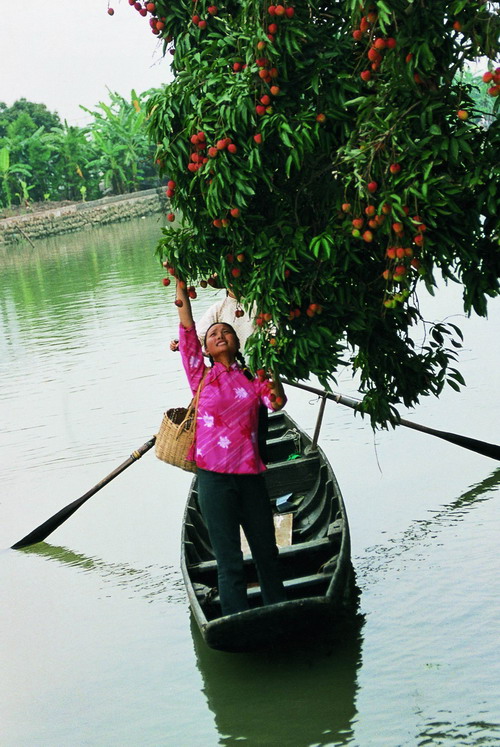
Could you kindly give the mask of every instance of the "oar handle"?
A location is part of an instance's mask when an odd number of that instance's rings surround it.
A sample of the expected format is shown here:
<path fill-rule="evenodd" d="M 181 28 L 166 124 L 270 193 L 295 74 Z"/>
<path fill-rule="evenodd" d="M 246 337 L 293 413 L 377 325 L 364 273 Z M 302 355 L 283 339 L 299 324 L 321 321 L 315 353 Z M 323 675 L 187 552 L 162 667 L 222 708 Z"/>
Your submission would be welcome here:
<path fill-rule="evenodd" d="M 410 421 L 399 419 L 397 424 L 432 435 L 467 449 L 496 460 L 500 460 L 500 446 L 461 435 L 435 429 Z M 336 393 L 330 393 L 314 387 L 285 379 L 281 379 L 283 383 L 312 393 L 331 400 L 338 404 L 342 404 L 360 412 L 361 400 L 349 397 Z"/>

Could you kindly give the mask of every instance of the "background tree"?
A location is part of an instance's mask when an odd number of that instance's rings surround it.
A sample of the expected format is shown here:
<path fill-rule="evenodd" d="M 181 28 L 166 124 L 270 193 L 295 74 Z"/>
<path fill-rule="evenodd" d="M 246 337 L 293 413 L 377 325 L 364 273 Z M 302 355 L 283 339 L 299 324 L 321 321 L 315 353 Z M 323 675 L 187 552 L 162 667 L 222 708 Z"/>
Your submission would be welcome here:
<path fill-rule="evenodd" d="M 421 316 L 417 293 L 423 288 L 434 294 L 438 276 L 463 285 L 465 311 L 486 315 L 486 300 L 499 292 L 498 118 L 487 127 L 476 111 L 470 83 L 462 73 L 478 55 L 493 59 L 498 51 L 498 15 L 484 1 L 472 0 L 413 2 L 390 0 L 329 2 L 314 0 L 296 5 L 269 5 L 256 0 L 229 0 L 219 7 L 189 0 L 173 5 L 157 0 L 145 5 L 153 33 L 162 38 L 173 59 L 174 81 L 149 99 L 149 125 L 163 173 L 169 178 L 169 195 L 183 227 L 165 229 L 158 253 L 189 283 L 199 283 L 216 271 L 226 285 L 231 283 L 246 305 L 256 302 L 260 329 L 254 339 L 253 358 L 271 366 L 279 362 L 286 376 L 305 379 L 313 372 L 327 386 L 339 367 L 351 364 L 359 375 L 364 407 L 375 423 L 394 419 L 396 404 L 414 405 L 422 395 L 439 394 L 446 382 L 456 389 L 463 380 L 453 365 L 462 334 L 454 324 L 428 324 Z M 500 71 L 489 71 L 486 84 L 493 99 L 500 91 Z"/>
<path fill-rule="evenodd" d="M 4 102 L 0 102 L 0 138 L 6 136 L 8 125 L 16 120 L 23 114 L 27 114 L 35 125 L 35 129 L 41 127 L 48 132 L 53 127 L 61 125 L 59 115 L 55 112 L 50 112 L 45 104 L 37 103 L 22 98 L 14 102 L 10 108 Z"/>
<path fill-rule="evenodd" d="M 104 188 L 108 193 L 120 193 L 159 186 L 158 175 L 154 165 L 154 147 L 150 143 L 144 127 L 145 113 L 143 101 L 150 95 L 151 91 L 137 95 L 133 90 L 129 101 L 117 93 L 110 93 L 110 102 L 100 102 L 94 111 L 84 109 L 94 118 L 86 127 L 76 127 L 60 120 L 57 114 L 51 114 L 43 104 L 37 104 L 21 99 L 9 107 L 0 102 L 0 149 L 5 149 L 3 159 L 4 169 L 1 176 L 0 203 L 9 207 L 16 194 L 29 196 L 31 201 L 62 200 L 96 199 L 102 196 Z M 8 168 L 5 160 L 8 152 Z"/>
<path fill-rule="evenodd" d="M 61 126 L 51 128 L 50 132 L 46 133 L 44 140 L 51 150 L 51 167 L 56 178 L 58 199 L 73 200 L 78 200 L 82 198 L 82 190 L 90 199 L 101 197 L 98 186 L 99 174 L 93 172 L 89 164 L 95 158 L 95 153 L 88 138 L 87 129 L 70 125 L 65 121 Z"/>
<path fill-rule="evenodd" d="M 89 162 L 89 166 L 99 171 L 104 181 L 105 189 L 116 194 L 137 190 L 144 179 L 156 176 L 153 163 L 154 151 L 145 134 L 144 122 L 146 114 L 143 102 L 152 93 L 149 91 L 138 95 L 132 90 L 129 101 L 116 92 L 110 92 L 110 104 L 100 102 L 95 110 L 83 109 L 93 116 L 94 121 L 88 128 L 89 138 L 94 151 L 94 159 Z"/>

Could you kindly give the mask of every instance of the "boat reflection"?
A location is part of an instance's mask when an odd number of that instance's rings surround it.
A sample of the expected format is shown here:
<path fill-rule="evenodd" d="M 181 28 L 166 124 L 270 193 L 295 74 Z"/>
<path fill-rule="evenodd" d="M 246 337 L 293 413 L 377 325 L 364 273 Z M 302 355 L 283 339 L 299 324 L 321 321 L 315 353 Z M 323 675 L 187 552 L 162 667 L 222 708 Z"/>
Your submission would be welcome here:
<path fill-rule="evenodd" d="M 308 745 L 347 744 L 352 741 L 356 715 L 357 673 L 361 663 L 362 628 L 363 618 L 359 615 L 355 621 L 338 632 L 337 640 L 326 645 L 319 645 L 313 641 L 304 641 L 304 646 L 262 654 L 238 654 L 213 651 L 205 643 L 192 616 L 191 630 L 198 668 L 203 678 L 204 692 L 209 708 L 214 714 L 221 745 L 231 745 L 242 742 L 251 745 L 275 747 L 304 747 Z"/>

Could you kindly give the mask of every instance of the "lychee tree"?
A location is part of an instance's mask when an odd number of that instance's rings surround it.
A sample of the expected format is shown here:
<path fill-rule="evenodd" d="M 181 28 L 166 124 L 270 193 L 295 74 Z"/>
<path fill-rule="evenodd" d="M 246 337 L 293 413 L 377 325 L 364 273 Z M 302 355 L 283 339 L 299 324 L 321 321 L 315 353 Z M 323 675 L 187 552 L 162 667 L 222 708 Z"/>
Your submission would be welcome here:
<path fill-rule="evenodd" d="M 461 338 L 460 328 L 448 323 L 426 323 L 419 310 L 418 291 L 434 293 L 439 276 L 462 285 L 465 312 L 486 315 L 488 298 L 498 294 L 500 271 L 498 157 L 500 137 L 498 118 L 482 118 L 470 91 L 469 63 L 483 56 L 484 90 L 498 106 L 500 71 L 493 68 L 498 49 L 499 18 L 493 5 L 475 0 L 368 0 L 311 1 L 269 6 L 261 0 L 225 0 L 216 6 L 201 0 L 156 1 L 134 7 L 147 13 L 152 32 L 164 40 L 165 54 L 171 54 L 174 80 L 149 100 L 149 129 L 157 145 L 156 161 L 167 180 L 172 213 L 181 223 L 164 229 L 158 248 L 159 257 L 193 287 L 217 272 L 223 284 L 232 286 L 246 308 L 256 304 L 258 329 L 251 344 L 253 364 L 279 367 L 288 378 L 305 379 L 314 374 L 328 387 L 339 368 L 350 364 L 359 375 L 364 407 L 375 425 L 394 421 L 398 402 L 411 407 L 424 395 L 440 393 L 446 382 L 456 389 L 464 382 L 455 365 Z"/>

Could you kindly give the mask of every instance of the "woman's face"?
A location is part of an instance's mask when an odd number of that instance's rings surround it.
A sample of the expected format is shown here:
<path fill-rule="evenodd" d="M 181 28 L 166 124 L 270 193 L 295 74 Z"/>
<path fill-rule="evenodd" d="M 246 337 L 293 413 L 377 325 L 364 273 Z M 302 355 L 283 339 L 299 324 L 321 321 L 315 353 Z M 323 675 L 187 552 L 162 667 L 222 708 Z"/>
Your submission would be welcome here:
<path fill-rule="evenodd" d="M 222 357 L 234 359 L 239 349 L 239 341 L 232 327 L 223 323 L 216 323 L 209 328 L 206 335 L 205 348 L 207 352 L 215 361 Z"/>

